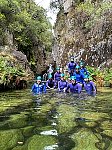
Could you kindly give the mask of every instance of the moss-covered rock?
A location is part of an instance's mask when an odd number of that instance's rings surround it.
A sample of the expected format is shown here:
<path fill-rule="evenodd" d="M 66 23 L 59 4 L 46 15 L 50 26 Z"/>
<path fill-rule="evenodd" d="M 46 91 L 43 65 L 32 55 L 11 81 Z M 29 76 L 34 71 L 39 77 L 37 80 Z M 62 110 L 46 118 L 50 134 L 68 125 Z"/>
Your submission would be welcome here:
<path fill-rule="evenodd" d="M 63 104 L 65 105 L 60 105 L 60 107 L 58 109 L 58 113 L 60 114 L 58 118 L 58 123 L 59 133 L 67 132 L 71 130 L 73 127 L 77 126 L 76 121 L 75 123 L 75 118 L 77 114 L 73 111 L 75 111 L 75 108 L 69 105 Z"/>
<path fill-rule="evenodd" d="M 32 135 L 32 134 L 34 127 L 35 126 L 28 126 L 26 127 L 21 129 L 24 136 L 26 137 Z"/>
<path fill-rule="evenodd" d="M 55 145 L 56 143 L 56 139 L 54 137 L 50 136 L 45 136 L 35 135 L 31 138 L 30 139 L 30 140 L 28 144 L 28 150 L 38 150 L 36 149 L 40 150 L 43 150 L 46 146 Z"/>
<path fill-rule="evenodd" d="M 13 130 L 5 130 L 0 132 L 0 149 L 3 150 L 11 149 L 17 145 L 19 141 L 24 141 L 24 139 L 22 133 L 21 134 L 20 130 L 16 129 L 18 130 L 15 129 L 11 129 Z"/>
<path fill-rule="evenodd" d="M 112 122 L 110 121 L 103 121 L 101 124 L 101 128 L 105 130 L 111 130 L 112 128 Z"/>
<path fill-rule="evenodd" d="M 104 134 L 108 136 L 112 137 L 112 128 L 109 130 L 104 130 L 103 133 Z"/>
<path fill-rule="evenodd" d="M 19 114 L 13 115 L 9 118 L 11 119 L 8 121 L 9 126 L 12 128 L 19 128 L 27 126 L 27 116 L 23 113 Z"/>
<path fill-rule="evenodd" d="M 108 118 L 109 117 L 108 114 L 104 113 L 94 112 L 85 112 L 81 114 L 81 117 L 91 121 L 97 121 L 102 119 L 100 118 Z"/>
<path fill-rule="evenodd" d="M 75 148 L 71 149 L 74 150 L 98 150 L 98 149 L 95 145 L 96 142 L 98 142 L 98 140 L 96 136 L 92 133 L 93 132 L 85 128 L 82 129 L 78 131 L 80 132 L 78 132 L 72 135 L 72 138 L 75 143 Z"/>

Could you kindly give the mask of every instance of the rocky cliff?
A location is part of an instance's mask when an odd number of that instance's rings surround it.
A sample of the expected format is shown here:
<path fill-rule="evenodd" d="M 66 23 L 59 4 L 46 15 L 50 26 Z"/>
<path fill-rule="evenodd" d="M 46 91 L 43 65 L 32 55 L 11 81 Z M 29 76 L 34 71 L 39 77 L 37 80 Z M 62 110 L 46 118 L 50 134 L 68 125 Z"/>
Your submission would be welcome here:
<path fill-rule="evenodd" d="M 110 0 L 101 1 L 95 0 L 97 1 L 91 1 L 89 0 L 83 1 L 65 0 L 59 4 L 62 6 L 57 16 L 57 20 L 54 29 L 55 36 L 54 39 L 54 43 L 53 52 L 54 60 L 58 63 L 56 64 L 61 64 L 64 66 L 68 61 L 70 56 L 73 55 L 76 61 L 78 61 L 82 59 L 86 61 L 89 65 L 95 66 L 95 67 L 108 66 L 112 63 L 111 58 L 112 60 L 112 4 Z"/>

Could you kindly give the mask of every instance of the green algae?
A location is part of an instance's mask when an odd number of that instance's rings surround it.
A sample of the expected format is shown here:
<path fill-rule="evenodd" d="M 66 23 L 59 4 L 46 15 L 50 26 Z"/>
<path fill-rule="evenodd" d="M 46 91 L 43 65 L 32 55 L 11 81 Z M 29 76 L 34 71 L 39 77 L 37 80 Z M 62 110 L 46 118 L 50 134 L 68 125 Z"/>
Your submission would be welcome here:
<path fill-rule="evenodd" d="M 8 130 L 0 131 L 0 148 L 1 150 L 5 150 L 10 149 L 16 146 L 19 141 L 24 141 L 24 139 L 22 133 L 21 134 L 20 130 L 16 129 L 11 129 L 13 130 Z"/>
<path fill-rule="evenodd" d="M 27 136 L 32 135 L 33 129 L 36 127 L 32 126 L 28 126 L 24 128 L 21 128 L 22 133 L 24 136 L 25 137 L 29 137 Z"/>
<path fill-rule="evenodd" d="M 47 146 L 56 144 L 56 139 L 54 137 L 50 136 L 44 136 L 38 135 L 34 135 L 34 136 L 30 138 L 30 140 L 28 144 L 28 150 L 38 150 L 36 149 L 41 150 L 45 150 L 43 149 Z"/>
<path fill-rule="evenodd" d="M 11 115 L 11 116 L 8 122 L 9 126 L 13 128 L 20 128 L 26 126 L 27 126 L 27 115 L 26 117 L 25 113 L 19 113 L 21 114 Z"/>
<path fill-rule="evenodd" d="M 76 122 L 74 120 L 77 114 L 73 111 L 75 111 L 74 107 L 64 104 L 60 106 L 57 111 L 60 115 L 59 116 L 58 120 L 59 124 L 58 122 L 59 133 L 67 132 L 71 130 L 73 127 L 77 126 Z"/>
<path fill-rule="evenodd" d="M 109 130 L 104 130 L 102 133 L 108 136 L 112 137 L 112 128 Z"/>
<path fill-rule="evenodd" d="M 93 112 L 85 112 L 81 114 L 81 117 L 84 118 L 88 119 L 89 121 L 89 119 L 95 121 L 101 120 L 101 118 L 108 118 L 109 117 L 107 113 Z"/>
<path fill-rule="evenodd" d="M 112 122 L 108 120 L 109 121 L 104 121 L 101 123 L 101 127 L 99 127 L 105 130 L 111 130 L 112 128 Z"/>
<path fill-rule="evenodd" d="M 18 150 L 40 150 L 44 149 L 45 146 L 49 146 L 57 143 L 57 140 L 62 138 L 61 143 L 60 150 L 66 149 L 81 150 L 90 150 L 105 149 L 106 147 L 110 150 L 111 150 L 112 146 L 112 145 L 108 138 L 112 138 L 111 126 L 111 122 L 107 120 L 110 118 L 110 112 L 104 112 L 104 108 L 102 107 L 107 105 L 104 105 L 111 101 L 110 96 L 108 90 L 107 90 L 106 94 L 104 93 L 100 93 L 100 95 L 98 95 L 96 99 L 94 98 L 93 97 L 87 100 L 82 100 L 76 101 L 74 97 L 69 99 L 65 98 L 61 99 L 61 97 L 59 94 L 57 97 L 53 97 L 53 96 L 50 98 L 49 94 L 41 97 L 41 102 L 39 106 L 36 106 L 34 102 L 31 106 L 24 110 L 24 112 L 19 111 L 19 114 L 10 115 L 10 117 L 2 122 L 0 122 L 0 127 L 3 131 L 3 127 L 8 128 L 6 129 L 15 128 L 19 128 L 18 130 L 22 135 L 23 139 L 21 138 L 17 140 L 13 146 L 8 145 L 8 148 L 6 145 L 3 150 L 7 149 Z M 46 131 L 54 130 L 56 128 L 59 134 L 59 138 L 57 135 L 56 137 L 48 135 L 40 135 L 41 132 Z M 22 94 L 24 93 L 20 91 L 20 96 L 18 92 L 16 93 L 18 98 L 18 100 L 22 98 L 26 100 L 28 96 L 28 101 L 23 101 L 23 105 L 24 107 L 24 102 L 27 103 L 32 101 L 28 95 Z M 56 127 L 51 125 L 51 124 L 53 121 L 57 123 Z M 108 141 L 107 147 L 106 145 L 105 136 Z M 22 140 L 23 144 L 19 144 L 18 142 L 21 142 Z M 10 97 L 12 97 L 11 93 L 10 92 Z M 73 102 L 73 105 L 69 103 Z M 97 132 L 95 133 L 91 132 L 93 131 Z M 100 107 L 103 108 L 103 109 L 100 109 Z M 66 139 L 63 138 L 66 136 Z M 107 98 L 105 101 L 105 97 Z M 9 131 L 11 130 L 7 130 L 7 132 Z M 23 140 L 25 137 L 25 141 Z M 104 101 L 105 103 L 102 102 Z M 53 117 L 56 116 L 58 117 Z"/>
<path fill-rule="evenodd" d="M 41 107 L 40 113 L 41 111 L 41 113 L 45 113 L 50 111 L 52 107 L 52 105 L 48 103 L 49 104 L 46 104 L 42 106 Z"/>
<path fill-rule="evenodd" d="M 0 106 L 0 113 L 2 113 L 8 110 L 8 109 L 13 110 L 15 107 L 20 106 L 23 104 L 25 105 L 31 102 L 32 98 L 32 96 L 28 94 L 29 92 L 29 90 L 25 90 L 23 91 L 14 91 L 13 94 L 10 92 L 1 93 L 0 98 L 1 105 Z"/>
<path fill-rule="evenodd" d="M 98 148 L 96 148 L 95 143 L 98 142 L 99 142 L 97 138 L 93 133 L 93 132 L 85 128 L 84 128 L 82 129 L 81 129 L 77 132 L 72 135 L 71 137 L 74 141 L 75 143 L 75 147 L 71 150 L 98 150 Z"/>

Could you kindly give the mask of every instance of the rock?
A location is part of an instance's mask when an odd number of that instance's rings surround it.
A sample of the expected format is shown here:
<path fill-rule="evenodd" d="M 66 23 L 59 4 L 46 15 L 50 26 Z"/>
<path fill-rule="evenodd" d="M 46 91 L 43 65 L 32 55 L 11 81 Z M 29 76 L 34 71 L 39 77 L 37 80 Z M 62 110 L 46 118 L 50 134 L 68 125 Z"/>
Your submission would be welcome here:
<path fill-rule="evenodd" d="M 11 128 L 18 128 L 25 127 L 27 124 L 27 116 L 23 113 L 20 114 L 12 115 L 9 120 L 8 123 L 10 127 L 11 125 Z"/>
<path fill-rule="evenodd" d="M 28 137 L 30 134 L 31 136 L 34 128 L 34 126 L 28 126 L 24 128 L 21 128 L 22 132 L 24 136 L 24 137 Z"/>
<path fill-rule="evenodd" d="M 10 129 L 12 130 L 8 130 L 0 131 L 0 138 L 1 136 L 0 145 L 0 149 L 3 150 L 11 149 L 15 147 L 18 143 L 19 141 L 23 142 L 24 140 L 23 136 L 20 130 L 16 129 Z"/>
<path fill-rule="evenodd" d="M 71 150 L 98 150 L 97 146 L 96 148 L 96 143 L 99 142 L 99 141 L 96 136 L 92 133 L 93 132 L 85 128 L 84 128 L 82 129 L 81 129 L 77 132 L 72 135 L 72 138 L 75 143 L 75 147 Z"/>
<path fill-rule="evenodd" d="M 59 133 L 69 132 L 71 129 L 77 126 L 77 123 L 73 120 L 75 120 L 77 114 L 74 112 L 75 108 L 71 106 L 64 104 L 65 105 L 60 105 L 58 110 L 56 111 L 60 114 L 62 115 L 59 115 L 58 119 L 57 119 L 59 123 L 58 124 L 59 129 Z"/>
<path fill-rule="evenodd" d="M 30 138 L 30 140 L 28 144 L 28 150 L 38 150 L 36 149 L 40 150 L 43 150 L 46 146 L 55 145 L 56 143 L 56 139 L 54 137 L 50 136 L 36 135 L 34 135 L 34 136 Z"/>
<path fill-rule="evenodd" d="M 70 55 L 74 56 L 75 60 L 75 61 L 84 60 L 89 65 L 97 67 L 110 66 L 111 65 L 112 51 L 112 32 L 111 34 L 112 26 L 112 17 L 111 2 L 109 1 L 98 1 L 94 3 L 93 1 L 87 2 L 89 1 L 81 1 L 75 2 L 71 0 L 66 0 L 61 4 L 60 5 L 64 7 L 64 11 L 60 9 L 59 14 L 58 12 L 57 18 L 54 29 L 54 34 L 55 38 L 54 39 L 53 52 L 53 56 L 56 63 L 65 66 L 69 60 Z"/>

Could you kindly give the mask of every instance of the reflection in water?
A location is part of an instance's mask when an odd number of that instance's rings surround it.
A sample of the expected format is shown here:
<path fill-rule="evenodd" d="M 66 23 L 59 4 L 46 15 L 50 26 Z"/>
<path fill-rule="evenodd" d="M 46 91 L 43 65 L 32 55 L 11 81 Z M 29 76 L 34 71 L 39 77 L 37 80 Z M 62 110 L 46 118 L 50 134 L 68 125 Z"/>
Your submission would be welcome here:
<path fill-rule="evenodd" d="M 75 94 L 73 95 L 69 94 L 61 93 L 60 94 L 55 91 L 50 92 L 44 95 L 36 96 L 32 96 L 29 89 L 25 90 L 3 93 L 1 93 L 0 98 L 0 139 L 1 137 L 0 144 L 0 150 L 9 150 L 7 149 L 16 150 L 55 150 L 53 149 L 60 150 L 112 150 L 112 93 L 111 89 L 101 88 L 98 93 L 95 97 L 87 96 L 84 92 L 80 96 Z"/>

